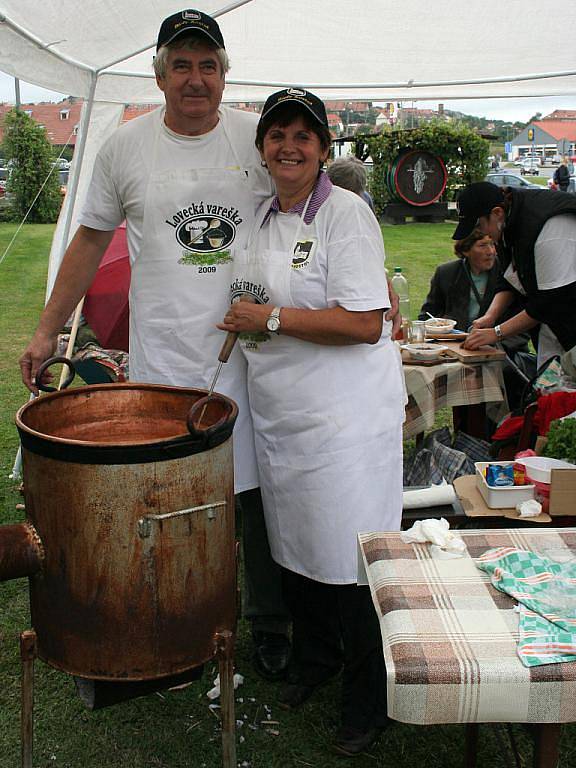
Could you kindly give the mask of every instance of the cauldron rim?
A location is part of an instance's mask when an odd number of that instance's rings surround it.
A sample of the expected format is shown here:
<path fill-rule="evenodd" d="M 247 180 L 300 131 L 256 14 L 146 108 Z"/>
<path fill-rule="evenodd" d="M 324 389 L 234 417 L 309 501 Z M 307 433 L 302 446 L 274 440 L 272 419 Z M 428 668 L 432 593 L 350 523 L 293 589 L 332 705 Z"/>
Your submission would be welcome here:
<path fill-rule="evenodd" d="M 148 438 L 138 440 L 106 442 L 63 437 L 36 430 L 25 422 L 26 415 L 34 409 L 63 398 L 91 395 L 103 392 L 127 391 L 159 392 L 190 398 L 190 405 L 208 394 L 208 390 L 197 388 L 188 388 L 159 384 L 148 384 L 132 382 L 117 382 L 108 384 L 95 384 L 47 394 L 26 403 L 17 411 L 15 419 L 23 447 L 41 455 L 47 455 L 67 461 L 86 463 L 138 463 L 180 457 L 214 447 L 230 437 L 238 411 L 236 403 L 224 395 L 214 392 L 211 398 L 227 403 L 230 409 L 229 429 L 222 429 L 216 436 L 201 442 L 191 436 L 183 419 L 183 432 L 158 439 Z M 75 456 L 74 451 L 79 451 L 79 456 Z"/>

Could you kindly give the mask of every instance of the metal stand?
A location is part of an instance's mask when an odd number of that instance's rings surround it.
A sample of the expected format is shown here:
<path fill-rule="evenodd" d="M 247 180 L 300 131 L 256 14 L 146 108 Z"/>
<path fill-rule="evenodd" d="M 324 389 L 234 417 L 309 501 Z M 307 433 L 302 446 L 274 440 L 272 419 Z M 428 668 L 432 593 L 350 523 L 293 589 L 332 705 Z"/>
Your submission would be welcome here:
<path fill-rule="evenodd" d="M 234 657 L 234 636 L 232 632 L 225 630 L 215 635 L 216 647 L 216 655 L 219 665 L 222 736 L 223 768 L 236 768 L 235 720 L 234 703 L 233 665 Z"/>
<path fill-rule="evenodd" d="M 34 661 L 36 657 L 36 645 L 37 637 L 34 630 L 26 630 L 20 634 L 20 654 L 22 663 L 21 710 L 21 768 L 32 768 L 33 742 L 33 716 L 34 694 Z"/>
<path fill-rule="evenodd" d="M 534 755 L 533 764 L 534 768 L 557 768 L 559 757 L 559 744 L 562 725 L 555 723 L 542 723 L 537 725 L 535 733 Z"/>
<path fill-rule="evenodd" d="M 466 725 L 465 736 L 465 755 L 464 764 L 465 768 L 476 768 L 477 762 L 479 727 L 479 723 L 469 723 Z"/>

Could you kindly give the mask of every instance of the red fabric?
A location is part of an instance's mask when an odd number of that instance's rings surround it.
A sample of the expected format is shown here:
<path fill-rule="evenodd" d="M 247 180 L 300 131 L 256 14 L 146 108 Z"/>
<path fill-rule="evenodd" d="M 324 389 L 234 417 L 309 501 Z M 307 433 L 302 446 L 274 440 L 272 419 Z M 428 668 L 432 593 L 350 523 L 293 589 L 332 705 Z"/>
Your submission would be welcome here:
<path fill-rule="evenodd" d="M 556 392 L 538 397 L 538 405 L 534 421 L 534 423 L 538 430 L 539 435 L 544 436 L 548 433 L 551 421 L 556 420 L 573 412 L 576 410 L 576 392 Z"/>
<path fill-rule="evenodd" d="M 520 432 L 522 428 L 524 420 L 524 416 L 507 416 L 492 435 L 492 441 L 502 441 L 509 440 Z"/>
<path fill-rule="evenodd" d="M 546 436 L 549 430 L 551 422 L 576 411 L 576 392 L 555 392 L 538 397 L 537 408 L 533 424 L 539 435 Z M 524 416 L 508 416 L 499 426 L 492 436 L 492 441 L 503 441 L 511 439 L 521 431 L 524 421 Z"/>
<path fill-rule="evenodd" d="M 128 295 L 130 283 L 130 266 L 126 235 L 126 225 L 124 223 L 117 228 L 112 240 L 101 262 L 92 284 L 86 295 L 83 311 L 84 316 L 97 337 L 102 348 L 122 350 L 128 352 L 129 328 L 129 316 Z"/>

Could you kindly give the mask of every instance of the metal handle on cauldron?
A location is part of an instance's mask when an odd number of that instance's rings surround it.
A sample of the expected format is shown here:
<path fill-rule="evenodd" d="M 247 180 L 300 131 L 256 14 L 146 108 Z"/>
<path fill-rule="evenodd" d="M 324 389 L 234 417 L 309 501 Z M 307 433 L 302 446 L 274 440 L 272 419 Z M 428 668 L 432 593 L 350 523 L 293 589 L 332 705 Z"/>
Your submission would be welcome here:
<path fill-rule="evenodd" d="M 146 515 L 138 520 L 138 534 L 142 539 L 150 537 L 152 530 L 152 522 L 165 522 L 177 518 L 199 513 L 205 511 L 209 520 L 214 520 L 216 517 L 216 510 L 222 507 L 226 507 L 226 501 L 205 504 L 200 506 L 178 510 L 173 512 L 154 515 Z"/>
<path fill-rule="evenodd" d="M 197 438 L 208 439 L 212 437 L 222 429 L 226 425 L 234 407 L 229 403 L 225 401 L 219 400 L 212 395 L 208 395 L 198 399 L 191 407 L 187 416 L 187 425 L 191 435 Z M 194 422 L 198 415 L 201 417 L 203 413 L 203 409 L 211 403 L 217 403 L 219 402 L 225 404 L 225 410 L 222 416 L 213 424 L 204 428 L 198 428 Z"/>
<path fill-rule="evenodd" d="M 54 392 L 58 391 L 56 387 L 49 386 L 42 383 L 42 377 L 46 370 L 52 365 L 60 363 L 68 366 L 70 372 L 67 377 L 62 383 L 60 389 L 66 389 L 74 379 L 76 374 L 76 370 L 73 362 L 69 358 L 62 356 L 56 356 L 48 359 L 43 363 L 39 367 L 36 374 L 35 379 L 36 386 L 41 390 L 47 392 Z"/>

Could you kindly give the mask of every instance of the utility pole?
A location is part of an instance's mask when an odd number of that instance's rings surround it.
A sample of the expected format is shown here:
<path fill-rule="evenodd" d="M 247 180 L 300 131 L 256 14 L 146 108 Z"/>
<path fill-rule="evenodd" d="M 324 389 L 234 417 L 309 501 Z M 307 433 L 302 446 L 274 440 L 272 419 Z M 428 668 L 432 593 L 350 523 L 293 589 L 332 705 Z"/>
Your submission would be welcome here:
<path fill-rule="evenodd" d="M 16 109 L 20 109 L 21 105 L 20 90 L 20 85 L 19 80 L 18 78 L 14 78 L 15 92 L 15 103 Z"/>

